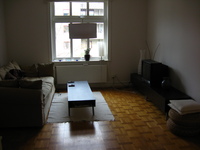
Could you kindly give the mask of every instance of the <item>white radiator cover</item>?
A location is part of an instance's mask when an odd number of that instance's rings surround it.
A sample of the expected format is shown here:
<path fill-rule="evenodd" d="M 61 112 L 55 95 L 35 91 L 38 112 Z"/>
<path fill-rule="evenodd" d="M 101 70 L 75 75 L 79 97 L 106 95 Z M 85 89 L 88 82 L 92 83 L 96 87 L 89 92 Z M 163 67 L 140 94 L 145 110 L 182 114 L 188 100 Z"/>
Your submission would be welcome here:
<path fill-rule="evenodd" d="M 99 83 L 106 82 L 107 80 L 107 65 L 68 65 L 66 66 L 56 66 L 56 76 L 57 84 L 66 84 L 68 80 L 69 81 L 87 81 L 90 83 Z"/>

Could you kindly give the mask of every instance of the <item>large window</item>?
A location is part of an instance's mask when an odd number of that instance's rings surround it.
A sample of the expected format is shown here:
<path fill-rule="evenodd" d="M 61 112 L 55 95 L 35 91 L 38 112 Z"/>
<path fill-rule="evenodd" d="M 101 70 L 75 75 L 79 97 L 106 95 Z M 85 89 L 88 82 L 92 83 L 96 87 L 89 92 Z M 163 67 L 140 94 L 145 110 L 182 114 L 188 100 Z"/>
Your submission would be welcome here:
<path fill-rule="evenodd" d="M 51 45 L 52 51 L 52 61 L 65 61 L 81 60 L 84 56 L 84 49 L 91 48 L 90 54 L 91 56 L 91 60 L 99 60 L 103 57 L 104 61 L 108 59 L 108 25 L 107 21 L 108 11 L 108 6 L 106 0 L 101 0 L 97 1 L 97 0 L 84 1 L 80 1 L 52 2 L 50 6 L 51 14 L 51 39 L 52 47 Z M 73 23 L 97 23 L 97 37 L 89 39 L 69 39 L 69 24 Z"/>

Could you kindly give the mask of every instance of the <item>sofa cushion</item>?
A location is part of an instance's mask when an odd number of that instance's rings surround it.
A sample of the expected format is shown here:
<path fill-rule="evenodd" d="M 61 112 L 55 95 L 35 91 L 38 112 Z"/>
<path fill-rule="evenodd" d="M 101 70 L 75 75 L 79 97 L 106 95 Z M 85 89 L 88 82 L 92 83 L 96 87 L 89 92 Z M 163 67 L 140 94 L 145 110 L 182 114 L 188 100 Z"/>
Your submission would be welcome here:
<path fill-rule="evenodd" d="M 15 68 L 11 62 L 8 63 L 8 64 L 4 66 L 4 68 L 8 73 L 11 69 L 15 69 Z"/>
<path fill-rule="evenodd" d="M 9 73 L 9 70 L 14 69 L 14 67 L 12 63 L 10 62 L 6 65 L 1 67 L 0 70 L 0 75 L 3 81 L 3 78 L 4 80 L 6 75 L 8 71 Z"/>
<path fill-rule="evenodd" d="M 53 73 L 54 75 L 53 67 L 54 69 L 54 64 L 53 63 L 43 64 L 45 63 L 41 63 L 39 64 L 38 65 L 38 73 L 39 77 L 54 76 Z"/>
<path fill-rule="evenodd" d="M 7 65 L 0 67 L 0 77 L 2 80 L 6 78 L 5 77 L 7 73 L 8 72 L 13 69 L 19 69 L 20 71 L 20 68 L 18 64 L 16 63 L 18 62 L 13 61 L 11 63 L 10 61 Z"/>
<path fill-rule="evenodd" d="M 22 70 L 18 69 L 12 69 L 8 72 L 7 73 L 5 77 L 5 79 L 22 79 L 20 78 L 24 77 L 24 72 Z"/>
<path fill-rule="evenodd" d="M 21 88 L 34 89 L 42 89 L 42 80 L 32 81 L 23 80 L 19 80 L 19 85 Z"/>
<path fill-rule="evenodd" d="M 28 81 L 32 81 L 43 80 L 41 81 L 45 82 L 49 83 L 53 85 L 54 83 L 54 78 L 49 76 L 47 77 L 24 77 L 23 79 Z"/>
<path fill-rule="evenodd" d="M 18 78 L 16 77 L 12 74 L 9 72 L 7 72 L 5 76 L 5 80 L 9 80 L 14 79 L 14 80 Z"/>
<path fill-rule="evenodd" d="M 25 77 L 24 80 L 33 81 L 42 80 L 42 88 L 43 96 L 44 100 L 46 100 L 46 98 L 50 93 L 54 84 L 54 78 L 52 77 L 33 77 L 35 78 L 31 77 Z M 45 101 L 43 102 L 46 103 Z"/>
<path fill-rule="evenodd" d="M 51 93 L 52 88 L 52 84 L 48 82 L 43 82 L 42 87 L 43 94 L 45 102 L 44 100 L 45 105 L 46 103 L 46 102 L 47 98 L 46 100 L 47 96 Z"/>
<path fill-rule="evenodd" d="M 12 63 L 14 68 L 20 70 L 21 70 L 20 66 L 18 64 L 15 60 L 12 60 L 11 63 Z"/>
<path fill-rule="evenodd" d="M 4 68 L 5 67 L 0 67 L 0 77 L 2 81 L 4 79 L 7 72 Z"/>
<path fill-rule="evenodd" d="M 0 87 L 11 87 L 18 88 L 19 86 L 19 84 L 17 80 L 4 80 L 0 81 Z"/>
<path fill-rule="evenodd" d="M 37 77 L 38 75 L 38 73 L 36 65 L 34 64 L 35 65 L 27 66 L 21 66 L 21 70 L 25 71 L 24 72 L 24 76 L 29 77 Z"/>

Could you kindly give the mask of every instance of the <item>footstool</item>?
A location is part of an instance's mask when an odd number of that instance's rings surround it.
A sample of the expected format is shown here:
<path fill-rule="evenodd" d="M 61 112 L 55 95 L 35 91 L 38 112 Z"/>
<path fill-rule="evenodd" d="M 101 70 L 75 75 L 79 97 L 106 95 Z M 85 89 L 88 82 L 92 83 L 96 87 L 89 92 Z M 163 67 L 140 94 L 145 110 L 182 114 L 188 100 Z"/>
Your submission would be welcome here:
<path fill-rule="evenodd" d="M 197 102 L 192 99 L 187 99 L 189 100 L 170 100 L 170 104 L 169 105 L 171 108 L 168 113 L 167 127 L 168 127 L 171 132 L 177 135 L 184 136 L 191 136 L 200 135 L 200 103 Z"/>
<path fill-rule="evenodd" d="M 200 135 L 200 113 L 194 113 L 183 115 L 181 115 L 176 111 L 172 109 L 170 109 L 168 115 L 169 117 L 167 121 L 167 126 L 170 131 L 175 134 L 181 136 L 191 136 Z"/>

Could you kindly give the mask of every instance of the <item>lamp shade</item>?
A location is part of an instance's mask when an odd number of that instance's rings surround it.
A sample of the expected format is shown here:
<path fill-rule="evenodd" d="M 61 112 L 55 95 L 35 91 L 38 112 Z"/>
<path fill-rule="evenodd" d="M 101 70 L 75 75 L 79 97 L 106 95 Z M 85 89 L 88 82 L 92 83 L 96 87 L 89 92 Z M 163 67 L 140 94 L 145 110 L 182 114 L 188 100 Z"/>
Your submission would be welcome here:
<path fill-rule="evenodd" d="M 69 37 L 73 39 L 91 38 L 96 38 L 97 36 L 97 28 L 95 23 L 82 23 L 80 24 L 69 24 Z"/>

